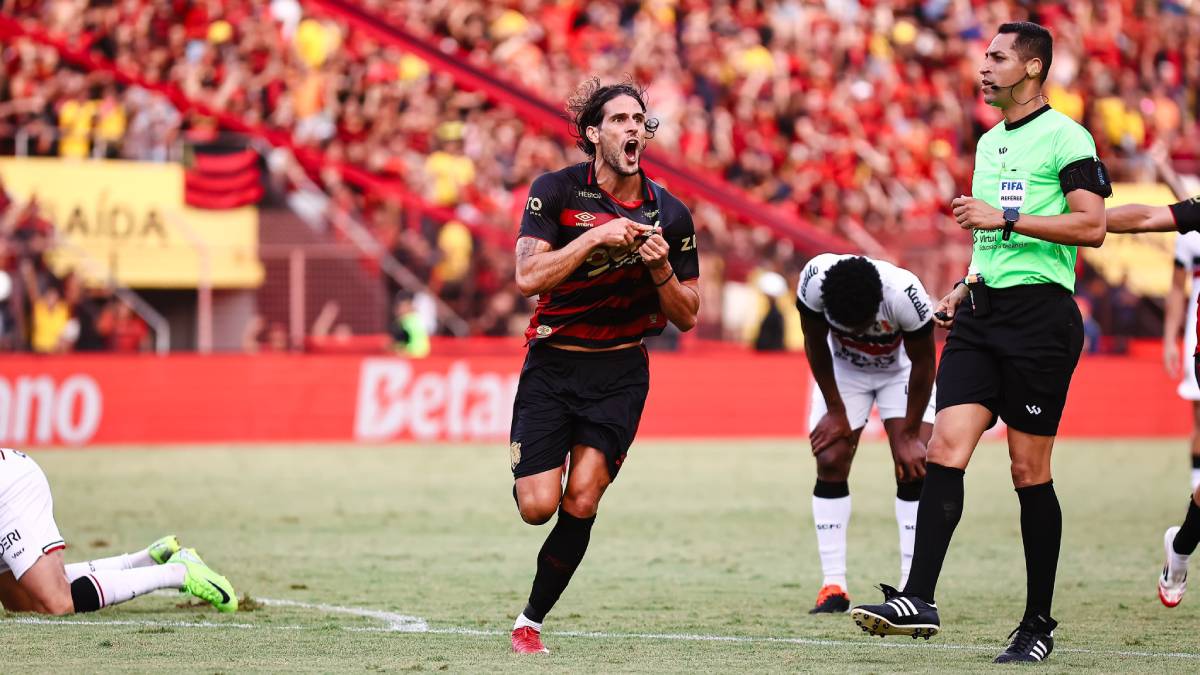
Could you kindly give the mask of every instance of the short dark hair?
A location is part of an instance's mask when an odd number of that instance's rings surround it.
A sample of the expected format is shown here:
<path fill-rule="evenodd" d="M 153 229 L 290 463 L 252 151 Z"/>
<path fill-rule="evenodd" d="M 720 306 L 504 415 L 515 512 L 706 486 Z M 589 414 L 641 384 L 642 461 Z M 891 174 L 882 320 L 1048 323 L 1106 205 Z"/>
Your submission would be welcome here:
<path fill-rule="evenodd" d="M 998 30 L 998 34 L 1016 34 L 1017 36 L 1013 44 L 1014 50 L 1025 60 L 1037 58 L 1042 61 L 1043 67 L 1039 75 L 1039 81 L 1046 81 L 1053 57 L 1053 38 L 1051 33 L 1044 27 L 1030 21 L 1003 23 Z"/>
<path fill-rule="evenodd" d="M 874 264 L 865 257 L 850 257 L 839 261 L 828 269 L 822 283 L 821 294 L 826 313 L 835 323 L 847 328 L 859 327 L 875 319 L 883 299 L 881 278 Z"/>
<path fill-rule="evenodd" d="M 603 118 L 603 108 L 610 100 L 623 95 L 629 96 L 636 100 L 644 113 L 648 110 L 645 101 L 645 89 L 637 84 L 630 78 L 616 84 L 602 85 L 598 77 L 593 77 L 581 84 L 568 101 L 567 110 L 577 147 L 590 157 L 594 158 L 596 154 L 596 146 L 587 138 L 586 129 L 593 126 L 599 126 Z M 648 135 L 651 139 L 659 126 L 659 120 L 655 118 L 648 118 L 645 124 Z"/>

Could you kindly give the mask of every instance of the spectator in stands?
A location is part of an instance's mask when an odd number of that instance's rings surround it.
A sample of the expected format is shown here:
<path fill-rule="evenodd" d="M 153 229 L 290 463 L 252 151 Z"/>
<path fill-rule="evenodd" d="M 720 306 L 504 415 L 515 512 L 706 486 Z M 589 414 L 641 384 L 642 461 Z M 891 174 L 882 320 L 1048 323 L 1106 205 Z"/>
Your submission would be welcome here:
<path fill-rule="evenodd" d="M 429 355 L 430 349 L 430 342 L 421 315 L 415 311 L 413 301 L 413 294 L 406 291 L 400 291 L 395 298 L 393 319 L 389 325 L 389 332 L 393 341 L 393 350 L 412 358 L 423 358 Z"/>
<path fill-rule="evenodd" d="M 788 290 L 787 283 L 783 276 L 773 272 L 768 272 L 760 275 L 758 281 L 759 290 L 765 295 L 767 308 L 766 312 L 759 324 L 758 331 L 754 341 L 754 350 L 762 352 L 785 350 L 785 325 L 784 318 L 777 305 L 778 299 L 786 294 Z"/>
<path fill-rule="evenodd" d="M 29 258 L 21 260 L 20 267 L 21 273 L 32 315 L 30 338 L 30 346 L 35 353 L 44 354 L 54 354 L 68 352 L 75 336 L 69 325 L 71 318 L 69 305 L 63 301 L 61 291 L 56 282 L 48 283 L 44 290 L 40 290 L 33 263 Z"/>
<path fill-rule="evenodd" d="M 13 289 L 14 284 L 11 276 L 8 272 L 0 269 L 0 352 L 13 351 L 18 348 L 20 340 L 20 332 L 13 309 L 14 305 L 12 301 Z"/>
<path fill-rule="evenodd" d="M 115 353 L 137 353 L 149 351 L 151 346 L 149 328 L 142 319 L 135 314 L 130 306 L 120 299 L 114 298 L 108 305 L 100 316 L 97 327 L 99 335 L 103 337 L 107 344 L 108 350 Z"/>

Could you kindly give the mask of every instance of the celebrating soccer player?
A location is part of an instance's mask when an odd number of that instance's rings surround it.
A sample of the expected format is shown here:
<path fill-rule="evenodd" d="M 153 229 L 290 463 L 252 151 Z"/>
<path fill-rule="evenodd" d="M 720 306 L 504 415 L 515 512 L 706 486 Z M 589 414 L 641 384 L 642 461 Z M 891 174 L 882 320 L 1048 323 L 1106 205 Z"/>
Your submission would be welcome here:
<path fill-rule="evenodd" d="M 232 585 L 203 562 L 193 549 L 181 549 L 175 536 L 164 537 L 142 551 L 92 561 L 64 565 L 62 553 L 65 544 L 53 516 L 53 500 L 47 479 L 35 461 L 23 453 L 0 447 L 0 602 L 7 611 L 64 614 L 88 612 L 127 601 L 154 590 L 170 588 L 184 590 L 226 612 L 236 611 L 238 602 Z"/>
<path fill-rule="evenodd" d="M 695 326 L 699 305 L 697 241 L 690 212 L 679 200 L 644 175 L 639 158 L 659 123 L 648 116 L 642 90 L 630 82 L 604 86 L 596 78 L 583 85 L 568 105 L 579 146 L 590 160 L 537 178 L 531 186 L 516 248 L 516 280 L 524 295 L 540 297 L 526 334 L 528 349 L 519 382 L 510 437 L 510 456 L 516 502 L 523 521 L 538 526 L 558 516 L 538 555 L 531 594 L 512 631 L 512 650 L 521 653 L 548 652 L 540 640 L 541 625 L 584 557 L 600 499 L 622 465 L 638 427 L 649 387 L 648 356 L 641 339 L 661 333 L 668 320 L 685 332 Z M 570 467 L 563 487 L 564 462 Z"/>
<path fill-rule="evenodd" d="M 1007 423 L 1012 479 L 1021 505 L 1020 521 L 1027 576 L 1026 606 L 1023 617 L 997 662 L 1042 661 L 1053 649 L 1052 597 L 1061 539 L 1062 516 L 1051 478 L 1051 453 L 1072 376 L 1083 345 L 1082 319 L 1073 298 L 1077 246 L 1100 246 L 1105 236 L 1104 200 L 1112 191 L 1090 133 L 1066 116 L 1050 108 L 1042 90 L 1052 59 L 1052 37 L 1046 29 L 1032 22 L 1004 23 L 990 44 L 979 72 L 985 101 L 1003 110 L 1004 120 L 979 138 L 970 197 L 957 197 L 951 204 L 958 224 L 972 233 L 974 251 L 968 276 L 939 302 L 935 321 L 951 330 L 938 367 L 935 424 L 928 450 L 926 478 L 918 509 L 916 542 L 911 573 L 902 592 L 884 585 L 885 603 L 856 607 L 851 615 L 864 630 L 877 635 L 898 634 L 929 637 L 940 629 L 934 591 L 950 541 L 963 509 L 964 472 L 982 434 L 1000 418 Z"/>
<path fill-rule="evenodd" d="M 934 414 L 931 398 L 935 366 L 931 301 L 916 275 L 885 262 L 848 255 L 821 254 L 810 261 L 802 273 L 797 302 L 805 338 L 805 352 L 817 386 L 812 389 L 809 423 L 812 450 L 817 462 L 817 478 L 813 494 L 813 513 L 824 580 L 812 613 L 845 612 L 850 608 L 846 578 L 846 536 L 851 510 L 848 477 L 858 441 L 873 406 L 877 405 L 892 450 L 898 484 L 895 504 L 900 540 L 900 587 L 906 582 L 912 557 L 917 507 L 924 475 L 925 447 L 931 435 Z"/>

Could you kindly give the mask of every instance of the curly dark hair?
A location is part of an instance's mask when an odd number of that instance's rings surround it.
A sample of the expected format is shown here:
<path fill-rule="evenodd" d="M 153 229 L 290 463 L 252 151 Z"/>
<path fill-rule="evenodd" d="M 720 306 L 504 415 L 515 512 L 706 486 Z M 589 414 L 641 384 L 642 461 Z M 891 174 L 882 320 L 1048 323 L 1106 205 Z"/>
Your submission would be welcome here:
<path fill-rule="evenodd" d="M 839 261 L 829 268 L 822 283 L 821 293 L 827 314 L 834 322 L 846 328 L 860 327 L 874 320 L 883 299 L 881 278 L 875 266 L 865 257 L 850 257 Z"/>
<path fill-rule="evenodd" d="M 606 103 L 622 94 L 636 99 L 644 114 L 647 110 L 645 88 L 638 85 L 630 76 L 618 84 L 602 85 L 599 77 L 592 77 L 580 85 L 569 99 L 566 108 L 572 127 L 572 134 L 576 139 L 576 144 L 588 157 L 596 158 L 596 146 L 587 138 L 586 129 L 593 126 L 599 126 L 602 121 L 603 108 Z M 648 118 L 645 123 L 647 138 L 653 138 L 659 124 L 658 118 Z"/>

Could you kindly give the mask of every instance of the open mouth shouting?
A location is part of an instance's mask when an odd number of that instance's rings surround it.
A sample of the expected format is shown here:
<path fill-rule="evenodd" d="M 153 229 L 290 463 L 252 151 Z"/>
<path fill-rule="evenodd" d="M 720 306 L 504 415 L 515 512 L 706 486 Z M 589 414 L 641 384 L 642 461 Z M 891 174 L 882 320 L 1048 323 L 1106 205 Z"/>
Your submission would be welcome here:
<path fill-rule="evenodd" d="M 623 146 L 623 152 L 626 161 L 631 164 L 636 164 L 638 160 L 641 149 L 639 142 L 635 139 L 628 139 Z"/>

